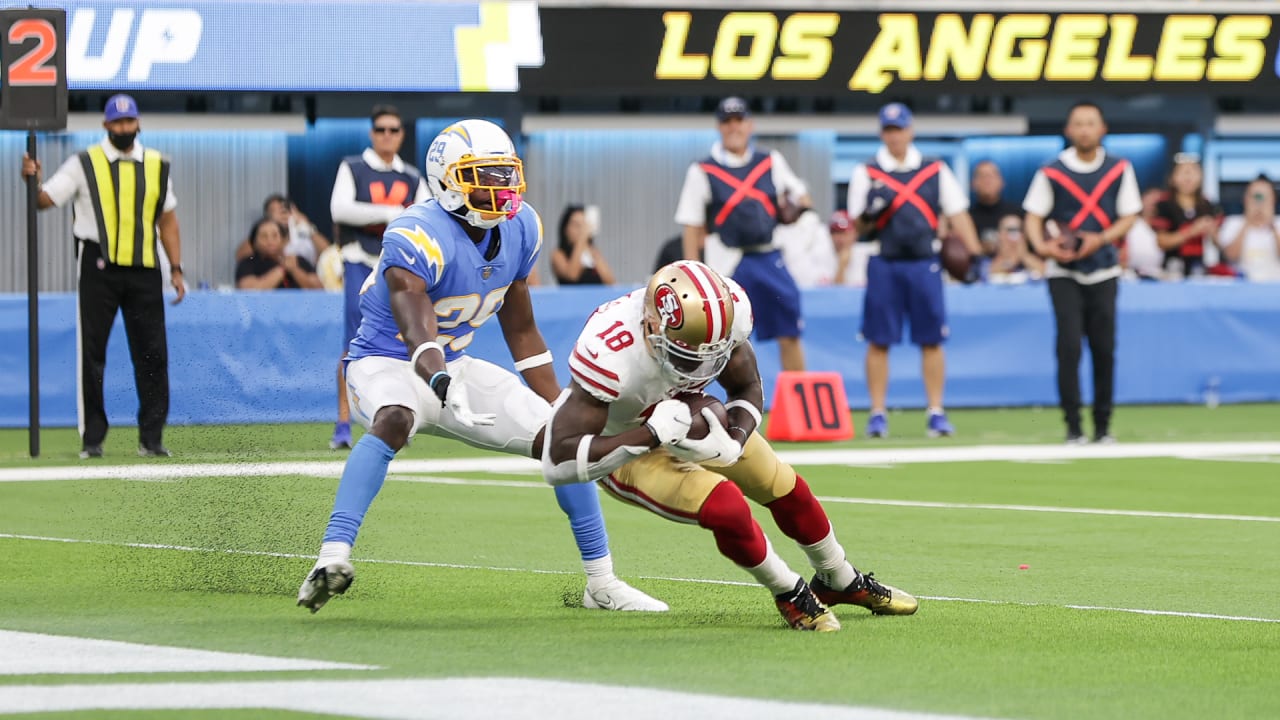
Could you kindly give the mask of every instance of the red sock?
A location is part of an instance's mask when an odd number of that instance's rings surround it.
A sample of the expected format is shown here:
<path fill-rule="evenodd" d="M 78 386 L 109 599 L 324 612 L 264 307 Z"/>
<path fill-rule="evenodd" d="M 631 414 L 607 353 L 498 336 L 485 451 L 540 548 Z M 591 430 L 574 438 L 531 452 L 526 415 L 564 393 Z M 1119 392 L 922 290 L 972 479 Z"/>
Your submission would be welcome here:
<path fill-rule="evenodd" d="M 803 478 L 797 475 L 795 487 L 791 493 L 775 500 L 767 505 L 779 529 L 789 537 L 803 545 L 812 545 L 824 539 L 831 532 L 831 525 L 825 511 Z"/>
<path fill-rule="evenodd" d="M 699 525 L 711 530 L 721 553 L 739 566 L 750 568 L 763 562 L 767 553 L 767 544 L 763 532 L 752 516 L 744 495 L 734 483 L 725 481 L 719 484 L 708 497 L 698 512 Z"/>

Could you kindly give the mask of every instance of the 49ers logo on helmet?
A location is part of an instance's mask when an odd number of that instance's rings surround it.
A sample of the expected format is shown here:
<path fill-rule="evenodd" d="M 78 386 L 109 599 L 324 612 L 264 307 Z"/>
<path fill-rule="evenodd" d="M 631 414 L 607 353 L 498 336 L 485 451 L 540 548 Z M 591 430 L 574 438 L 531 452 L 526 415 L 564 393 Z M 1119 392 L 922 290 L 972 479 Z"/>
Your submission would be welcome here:
<path fill-rule="evenodd" d="M 679 300 L 677 291 L 668 285 L 664 284 L 658 287 L 654 294 L 654 304 L 664 326 L 677 329 L 682 327 L 684 322 L 683 309 Z"/>

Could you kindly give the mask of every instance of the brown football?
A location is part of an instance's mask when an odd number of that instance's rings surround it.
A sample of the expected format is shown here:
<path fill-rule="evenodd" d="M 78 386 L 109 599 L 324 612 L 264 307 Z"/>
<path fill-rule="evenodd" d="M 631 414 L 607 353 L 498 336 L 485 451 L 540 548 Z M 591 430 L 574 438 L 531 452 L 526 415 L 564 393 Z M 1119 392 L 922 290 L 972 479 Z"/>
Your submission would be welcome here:
<path fill-rule="evenodd" d="M 954 280 L 964 282 L 970 270 L 971 258 L 969 251 L 962 239 L 956 235 L 949 235 L 943 240 L 940 255 L 941 263 L 943 267 Z"/>
<path fill-rule="evenodd" d="M 692 419 L 691 427 L 686 436 L 690 439 L 697 440 L 705 438 L 710 430 L 708 423 L 702 415 L 701 409 L 709 407 L 723 426 L 727 426 L 728 420 L 726 407 L 717 399 L 713 396 L 698 392 L 686 392 L 677 394 L 673 398 L 683 402 L 689 407 Z"/>

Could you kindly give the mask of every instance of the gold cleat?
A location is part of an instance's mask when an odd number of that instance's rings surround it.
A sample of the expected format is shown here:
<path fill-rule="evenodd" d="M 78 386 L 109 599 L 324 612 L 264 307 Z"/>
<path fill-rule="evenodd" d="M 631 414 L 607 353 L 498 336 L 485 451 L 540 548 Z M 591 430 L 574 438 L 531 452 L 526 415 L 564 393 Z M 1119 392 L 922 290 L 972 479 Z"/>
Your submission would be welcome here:
<path fill-rule="evenodd" d="M 911 615 L 917 611 L 919 603 L 915 597 L 894 587 L 883 584 L 874 579 L 873 573 L 862 574 L 844 590 L 837 590 L 830 587 L 816 574 L 811 583 L 812 590 L 819 600 L 826 605 L 849 604 L 856 605 L 866 608 L 876 615 Z"/>
<path fill-rule="evenodd" d="M 808 585 L 801 577 L 793 590 L 775 596 L 776 606 L 788 624 L 796 630 L 823 632 L 834 632 L 842 629 L 839 621 L 829 609 L 822 604 Z"/>

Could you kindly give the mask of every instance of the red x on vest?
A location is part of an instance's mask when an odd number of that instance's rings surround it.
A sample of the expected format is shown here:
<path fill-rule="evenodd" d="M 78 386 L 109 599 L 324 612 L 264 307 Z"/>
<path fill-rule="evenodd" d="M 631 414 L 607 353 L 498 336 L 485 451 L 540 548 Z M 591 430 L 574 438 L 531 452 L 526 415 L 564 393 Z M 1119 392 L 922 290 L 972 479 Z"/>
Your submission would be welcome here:
<path fill-rule="evenodd" d="M 760 202 L 770 217 L 776 217 L 776 211 L 772 199 L 759 189 L 754 184 L 772 167 L 772 158 L 770 154 L 741 181 L 715 164 L 706 162 L 700 164 L 704 171 L 715 176 L 733 188 L 734 192 L 716 216 L 714 226 L 719 227 L 726 221 L 730 213 L 745 199 L 749 197 Z"/>
<path fill-rule="evenodd" d="M 1121 177 L 1128 161 L 1120 161 L 1104 175 L 1090 193 L 1086 194 L 1080 186 L 1069 176 L 1053 167 L 1046 167 L 1043 171 L 1048 178 L 1055 182 L 1081 202 L 1082 206 L 1067 226 L 1072 230 L 1077 230 L 1091 213 L 1105 231 L 1113 222 L 1101 209 L 1098 204 L 1103 194 Z"/>
<path fill-rule="evenodd" d="M 888 174 L 878 168 L 868 166 L 867 171 L 870 178 L 881 182 L 897 193 L 891 204 L 880 216 L 876 224 L 876 229 L 883 229 L 895 213 L 908 202 L 912 203 L 923 215 L 932 229 L 937 229 L 938 221 L 935 211 L 918 194 L 918 190 L 923 183 L 941 171 L 941 161 L 936 161 L 923 168 L 904 185 Z"/>

